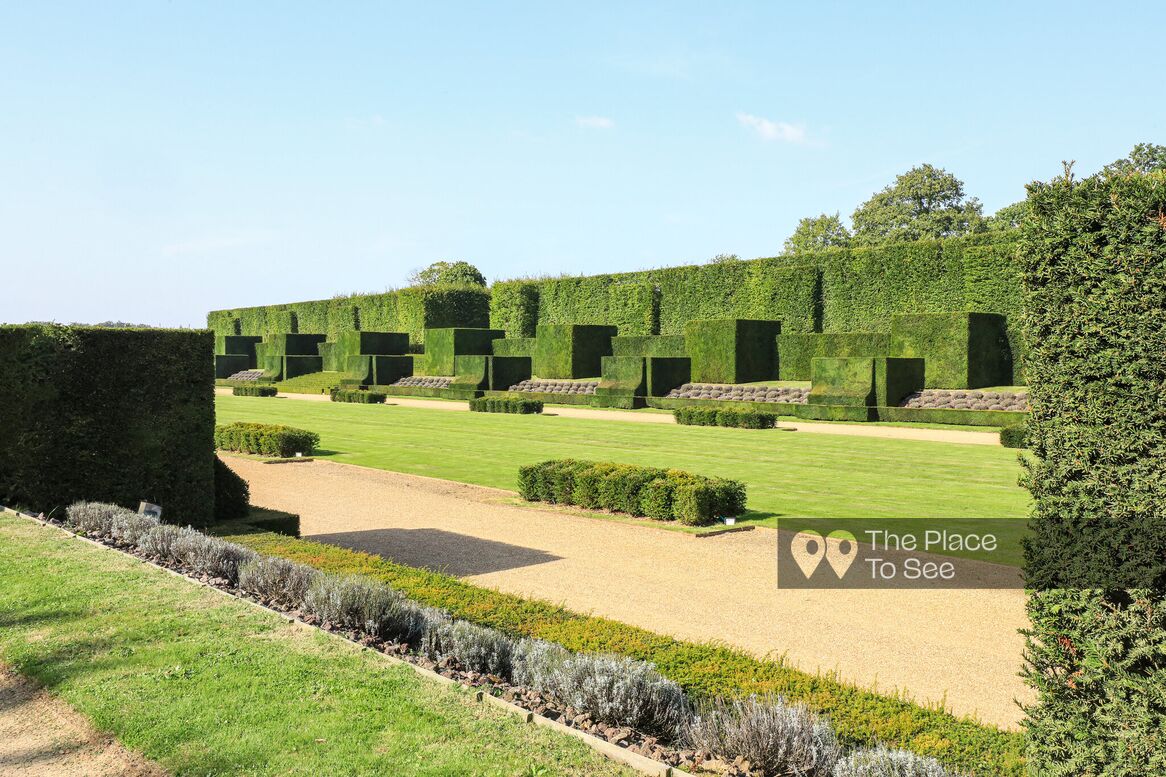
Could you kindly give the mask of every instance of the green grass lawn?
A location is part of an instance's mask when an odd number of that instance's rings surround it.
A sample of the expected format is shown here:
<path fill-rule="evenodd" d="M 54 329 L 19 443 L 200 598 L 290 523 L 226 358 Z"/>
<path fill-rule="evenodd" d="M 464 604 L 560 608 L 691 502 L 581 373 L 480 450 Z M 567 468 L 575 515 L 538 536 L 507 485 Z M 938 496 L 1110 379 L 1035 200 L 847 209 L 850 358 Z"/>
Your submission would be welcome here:
<path fill-rule="evenodd" d="M 179 579 L 120 554 L 102 550 L 11 515 L 0 515 L 0 660 L 42 684 L 121 741 L 179 775 L 341 775 L 374 774 L 412 775 L 627 774 L 570 737 L 519 722 L 516 718 L 472 701 L 468 694 L 420 678 L 407 667 L 392 664 L 340 640 Z"/>
<path fill-rule="evenodd" d="M 981 519 L 998 519 L 1000 542 L 1011 549 L 998 560 L 1017 562 L 1016 544 L 1031 498 L 1017 483 L 1021 470 L 1015 450 L 997 447 L 773 431 L 643 424 L 550 416 L 465 413 L 419 408 L 220 396 L 216 398 L 218 422 L 249 421 L 288 424 L 320 433 L 322 449 L 335 461 L 514 490 L 520 465 L 547 459 L 569 457 L 684 469 L 700 474 L 738 478 L 748 485 L 751 514 L 742 521 L 771 525 L 797 518 L 797 529 L 826 527 L 825 518 L 876 518 L 902 530 L 919 519 L 931 519 L 953 529 L 973 530 Z"/>

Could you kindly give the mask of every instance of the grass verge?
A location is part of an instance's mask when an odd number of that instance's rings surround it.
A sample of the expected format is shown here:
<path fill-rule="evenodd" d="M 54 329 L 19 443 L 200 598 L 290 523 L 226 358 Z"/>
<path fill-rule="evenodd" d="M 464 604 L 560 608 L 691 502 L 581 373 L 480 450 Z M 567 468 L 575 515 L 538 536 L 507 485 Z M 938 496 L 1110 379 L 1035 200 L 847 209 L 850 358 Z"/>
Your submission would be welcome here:
<path fill-rule="evenodd" d="M 762 660 L 726 646 L 685 642 L 610 620 L 574 613 L 559 606 L 478 587 L 443 574 L 400 565 L 377 556 L 315 542 L 266 533 L 231 535 L 227 539 L 251 547 L 259 552 L 295 560 L 328 572 L 364 575 L 390 584 L 417 601 L 446 609 L 455 616 L 503 630 L 511 634 L 543 638 L 577 651 L 610 652 L 653 662 L 666 675 L 694 694 L 708 696 L 775 692 L 829 716 L 840 738 L 848 744 L 873 744 L 876 740 L 926 754 L 976 775 L 1023 775 L 1022 740 L 1020 733 L 1006 732 L 937 710 L 840 683 L 831 677 L 808 674 L 773 660 Z"/>
<path fill-rule="evenodd" d="M 513 717 L 473 702 L 467 694 L 422 680 L 407 667 L 390 664 L 343 641 L 195 585 L 123 555 L 90 546 L 53 530 L 7 514 L 0 516 L 0 660 L 37 681 L 124 743 L 179 775 L 393 774 L 400 775 L 629 774 L 571 738 L 521 723 Z"/>

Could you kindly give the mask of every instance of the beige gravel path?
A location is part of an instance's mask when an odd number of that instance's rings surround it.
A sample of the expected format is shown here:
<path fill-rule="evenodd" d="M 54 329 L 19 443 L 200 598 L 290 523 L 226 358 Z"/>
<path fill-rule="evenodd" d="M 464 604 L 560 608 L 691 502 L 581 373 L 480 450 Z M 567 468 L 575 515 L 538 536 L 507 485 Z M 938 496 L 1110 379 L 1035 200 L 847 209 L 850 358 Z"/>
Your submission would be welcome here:
<path fill-rule="evenodd" d="M 1003 727 L 1015 728 L 1021 717 L 1014 698 L 1029 699 L 1018 677 L 1023 642 L 1017 631 L 1027 624 L 1020 590 L 942 591 L 807 591 L 776 588 L 775 532 L 765 529 L 700 539 L 678 532 L 509 504 L 510 492 L 323 461 L 278 465 L 228 457 L 224 459 L 249 482 L 254 503 L 301 514 L 304 537 L 381 554 L 404 564 L 434 568 L 498 590 L 546 600 L 688 640 L 726 642 L 760 655 L 785 655 L 793 665 L 809 671 L 836 671 L 843 680 L 887 692 L 897 691 Z"/>
<path fill-rule="evenodd" d="M 871 437 L 996 446 L 1000 445 L 998 433 L 942 429 L 885 426 L 869 424 L 854 424 L 780 421 L 778 427 L 801 432 L 834 435 Z M 549 406 L 545 413 L 566 417 L 646 423 L 675 424 L 672 413 L 634 411 L 567 406 Z M 389 397 L 390 404 L 407 407 L 468 412 L 468 403 L 457 401 L 403 397 Z M 284 398 L 312 401 L 331 401 L 327 394 L 279 394 Z M 230 396 L 230 389 L 218 387 L 215 393 Z"/>
<path fill-rule="evenodd" d="M 0 774 L 10 777 L 161 777 L 167 773 L 159 766 L 126 749 L 110 736 L 97 733 L 85 718 L 59 699 L 36 687 L 26 679 L 0 665 Z"/>

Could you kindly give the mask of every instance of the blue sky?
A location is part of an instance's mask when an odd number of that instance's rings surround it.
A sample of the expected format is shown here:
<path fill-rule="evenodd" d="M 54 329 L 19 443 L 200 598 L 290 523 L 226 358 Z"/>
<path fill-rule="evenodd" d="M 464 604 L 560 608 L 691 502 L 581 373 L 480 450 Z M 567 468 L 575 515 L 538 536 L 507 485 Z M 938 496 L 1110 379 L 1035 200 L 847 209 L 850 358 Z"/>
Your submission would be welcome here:
<path fill-rule="evenodd" d="M 441 258 L 471 260 L 491 279 L 537 274 L 589 273 L 704 261 L 715 254 L 774 255 L 802 216 L 839 211 L 844 215 L 911 165 L 927 161 L 955 172 L 989 212 L 1022 197 L 1025 182 L 1054 176 L 1067 158 L 1089 173 L 1143 141 L 1166 143 L 1166 111 L 1157 82 L 1165 64 L 1157 3 L 476 3 L 346 4 L 185 2 L 59 4 L 8 2 L 0 7 L 0 261 L 4 266 L 0 321 L 114 319 L 180 326 L 202 326 L 208 309 L 318 298 L 401 286 L 410 270 Z"/>

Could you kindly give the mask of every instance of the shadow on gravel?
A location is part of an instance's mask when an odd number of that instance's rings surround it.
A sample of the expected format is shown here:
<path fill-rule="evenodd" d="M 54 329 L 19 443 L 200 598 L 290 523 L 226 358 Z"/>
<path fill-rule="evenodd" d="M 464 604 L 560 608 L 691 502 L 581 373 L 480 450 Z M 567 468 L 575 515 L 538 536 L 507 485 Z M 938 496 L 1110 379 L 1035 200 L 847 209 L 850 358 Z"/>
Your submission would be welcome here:
<path fill-rule="evenodd" d="M 537 549 L 514 545 L 436 529 L 380 529 L 305 536 L 307 539 L 380 555 L 387 559 L 405 565 L 424 568 L 460 577 L 477 575 L 552 562 L 563 558 Z"/>

